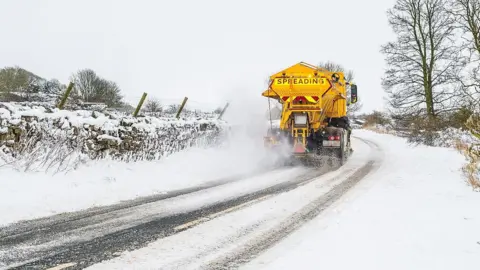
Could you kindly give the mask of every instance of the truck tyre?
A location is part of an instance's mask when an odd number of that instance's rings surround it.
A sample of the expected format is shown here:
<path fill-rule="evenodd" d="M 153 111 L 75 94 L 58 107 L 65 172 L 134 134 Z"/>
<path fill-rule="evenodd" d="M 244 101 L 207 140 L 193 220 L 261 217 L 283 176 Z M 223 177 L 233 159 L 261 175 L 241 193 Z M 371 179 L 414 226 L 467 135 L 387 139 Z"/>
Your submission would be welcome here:
<path fill-rule="evenodd" d="M 346 141 L 347 139 L 345 135 L 345 132 L 342 132 L 341 135 L 341 145 L 339 149 L 339 153 L 338 157 L 339 159 L 339 163 L 342 167 L 344 165 L 347 159 L 347 155 L 346 150 L 347 152 Z"/>

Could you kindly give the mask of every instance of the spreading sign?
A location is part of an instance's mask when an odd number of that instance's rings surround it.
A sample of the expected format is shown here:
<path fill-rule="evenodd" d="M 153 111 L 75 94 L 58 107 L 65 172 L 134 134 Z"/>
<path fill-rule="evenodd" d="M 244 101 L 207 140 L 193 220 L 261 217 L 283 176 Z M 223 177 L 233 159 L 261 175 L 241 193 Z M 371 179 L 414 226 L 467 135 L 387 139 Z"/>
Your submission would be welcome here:
<path fill-rule="evenodd" d="M 326 84 L 325 78 L 275 78 L 274 83 L 274 85 L 291 85 L 289 84 L 298 85 L 322 85 Z"/>

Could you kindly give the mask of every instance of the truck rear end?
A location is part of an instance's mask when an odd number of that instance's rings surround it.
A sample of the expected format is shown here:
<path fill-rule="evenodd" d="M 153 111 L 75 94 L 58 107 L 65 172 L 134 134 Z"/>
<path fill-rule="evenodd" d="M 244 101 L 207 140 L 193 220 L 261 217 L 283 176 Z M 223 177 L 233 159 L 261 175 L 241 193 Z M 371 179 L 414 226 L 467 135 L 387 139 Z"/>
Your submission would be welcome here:
<path fill-rule="evenodd" d="M 263 92 L 263 96 L 276 100 L 282 104 L 282 113 L 276 137 L 268 135 L 265 141 L 268 148 L 286 144 L 290 151 L 290 156 L 297 158 L 303 158 L 313 156 L 335 156 L 344 162 L 350 146 L 349 141 L 349 127 L 346 115 L 347 103 L 346 92 L 347 86 L 351 86 L 352 96 L 352 101 L 356 103 L 356 86 L 346 82 L 342 72 L 330 72 L 305 63 L 301 62 L 275 74 L 270 77 L 268 89 Z"/>

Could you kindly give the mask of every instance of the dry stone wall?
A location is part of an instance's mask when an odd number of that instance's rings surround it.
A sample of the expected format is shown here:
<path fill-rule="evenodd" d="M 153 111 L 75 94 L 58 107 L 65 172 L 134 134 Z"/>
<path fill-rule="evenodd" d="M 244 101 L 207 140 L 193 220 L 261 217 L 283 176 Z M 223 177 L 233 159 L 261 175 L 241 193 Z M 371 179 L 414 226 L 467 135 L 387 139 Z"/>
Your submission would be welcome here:
<path fill-rule="evenodd" d="M 39 106 L 32 106 L 9 103 L 0 103 L 0 153 L 4 159 L 13 159 L 28 155 L 37 155 L 45 158 L 46 154 L 67 155 L 71 153 L 80 153 L 88 159 L 99 159 L 107 157 L 125 161 L 148 160 L 157 160 L 170 154 L 194 146 L 205 147 L 217 144 L 226 124 L 216 119 L 214 115 L 197 113 L 178 120 L 171 115 L 139 117 L 135 118 L 121 113 L 109 112 L 102 112 L 83 110 L 69 111 Z"/>

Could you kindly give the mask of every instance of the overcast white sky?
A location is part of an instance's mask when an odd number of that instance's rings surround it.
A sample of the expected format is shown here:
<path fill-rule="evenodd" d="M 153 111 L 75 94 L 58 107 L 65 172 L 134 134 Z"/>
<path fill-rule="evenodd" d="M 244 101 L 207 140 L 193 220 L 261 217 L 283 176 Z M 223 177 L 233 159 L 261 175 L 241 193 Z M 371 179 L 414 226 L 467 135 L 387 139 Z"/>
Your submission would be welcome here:
<path fill-rule="evenodd" d="M 117 82 L 123 90 L 128 100 L 136 101 L 144 91 L 163 99 L 180 99 L 187 95 L 192 102 L 222 104 L 227 100 L 236 99 L 241 95 L 267 107 L 266 99 L 260 96 L 266 85 L 266 77 L 301 60 L 313 64 L 328 60 L 335 61 L 354 71 L 359 89 L 359 98 L 364 102 L 364 112 L 384 107 L 383 94 L 380 82 L 384 67 L 383 55 L 379 53 L 380 45 L 395 37 L 387 23 L 386 10 L 394 5 L 394 0 L 288 0 L 248 1 L 202 0 L 176 1 L 144 0 L 0 0 L 0 67 L 18 65 L 46 78 L 57 78 L 66 84 L 72 72 L 85 68 L 92 68 L 101 76 Z"/>

